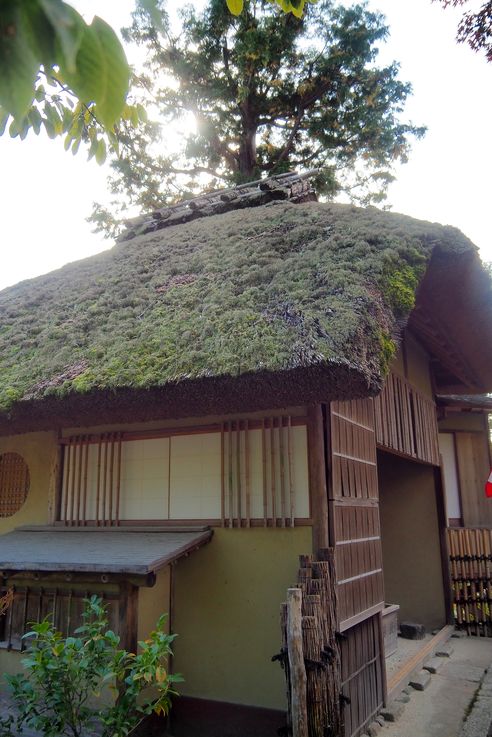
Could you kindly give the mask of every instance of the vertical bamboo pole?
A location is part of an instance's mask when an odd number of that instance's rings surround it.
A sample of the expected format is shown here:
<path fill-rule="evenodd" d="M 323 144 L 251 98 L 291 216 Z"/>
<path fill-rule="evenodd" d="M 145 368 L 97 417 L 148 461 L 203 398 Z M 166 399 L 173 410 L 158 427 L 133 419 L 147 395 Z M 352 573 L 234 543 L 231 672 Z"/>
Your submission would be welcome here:
<path fill-rule="evenodd" d="M 83 524 L 86 525 L 87 519 L 87 502 L 88 480 L 88 466 L 90 443 L 90 436 L 87 436 L 87 441 L 85 447 L 84 475 L 83 478 L 83 510 L 82 514 Z"/>
<path fill-rule="evenodd" d="M 274 418 L 270 417 L 270 452 L 271 474 L 271 491 L 272 513 L 272 526 L 277 527 L 276 502 L 276 469 L 275 446 L 275 435 Z"/>
<path fill-rule="evenodd" d="M 301 613 L 302 603 L 302 591 L 297 588 L 289 588 L 287 595 L 287 640 L 289 664 L 291 679 L 291 689 L 292 733 L 293 737 L 308 737 L 307 704 L 307 697 L 306 693 L 307 683 L 302 641 L 302 617 Z"/>
<path fill-rule="evenodd" d="M 284 417 L 279 417 L 279 445 L 280 467 L 280 479 L 281 501 L 281 526 L 285 528 L 287 515 L 286 506 L 286 493 L 285 470 L 285 458 L 284 435 Z"/>
<path fill-rule="evenodd" d="M 121 433 L 118 433 L 117 447 L 116 470 L 116 498 L 115 519 L 115 523 L 118 527 L 120 523 L 120 506 L 121 484 L 121 466 L 122 444 Z"/>
<path fill-rule="evenodd" d="M 100 498 L 101 484 L 101 467 L 102 445 L 102 436 L 99 436 L 98 445 L 97 470 L 96 498 L 96 516 L 96 526 L 99 526 Z"/>
<path fill-rule="evenodd" d="M 109 439 L 109 435 L 105 435 L 103 440 L 104 444 L 103 470 L 102 497 L 102 526 L 104 527 L 106 524 L 107 495 L 108 469 Z"/>
<path fill-rule="evenodd" d="M 293 475 L 294 470 L 293 465 L 292 431 L 292 426 L 291 415 L 288 416 L 287 432 L 288 454 L 289 491 L 290 507 L 290 525 L 292 528 L 295 524 L 295 493 Z"/>
<path fill-rule="evenodd" d="M 84 436 L 80 436 L 79 441 L 77 447 L 77 454 L 78 458 L 77 471 L 76 502 L 75 522 L 78 527 L 80 521 L 80 511 L 81 497 L 82 477 L 83 463 L 84 441 Z"/>
<path fill-rule="evenodd" d="M 70 482 L 72 455 L 72 439 L 69 439 L 69 442 L 64 451 L 64 465 L 66 462 L 66 470 L 64 475 L 63 502 L 63 518 L 66 526 L 68 521 L 68 500 L 70 491 Z"/>
<path fill-rule="evenodd" d="M 114 470 L 115 446 L 115 436 L 113 432 L 110 436 L 110 454 L 109 469 L 108 510 L 108 523 L 110 527 L 113 523 L 113 498 Z"/>
<path fill-rule="evenodd" d="M 251 522 L 251 494 L 250 471 L 250 453 L 249 422 L 247 418 L 245 421 L 245 472 L 246 498 L 246 526 L 250 528 Z"/>
<path fill-rule="evenodd" d="M 228 470 L 227 468 L 228 475 L 228 486 L 229 516 L 229 527 L 232 528 L 234 524 L 234 506 L 233 483 L 233 454 L 232 431 L 232 421 L 228 421 Z"/>
<path fill-rule="evenodd" d="M 241 472 L 241 423 L 238 418 L 236 425 L 236 467 L 237 489 L 237 521 L 238 527 L 242 527 L 242 495 Z"/>
<path fill-rule="evenodd" d="M 69 524 L 73 523 L 74 512 L 75 494 L 76 473 L 77 469 L 77 453 L 78 437 L 73 439 L 72 450 L 72 478 L 70 486 L 69 503 L 69 509 L 68 516 Z"/>
<path fill-rule="evenodd" d="M 262 422 L 261 430 L 262 446 L 262 468 L 263 490 L 263 508 L 264 526 L 266 527 L 268 523 L 268 503 L 267 480 L 267 460 L 266 437 L 265 420 L 263 417 Z"/>
<path fill-rule="evenodd" d="M 221 424 L 221 526 L 225 528 L 225 442 L 224 425 L 224 421 Z"/>
<path fill-rule="evenodd" d="M 318 551 L 328 547 L 329 538 L 328 533 L 328 501 L 324 436 L 323 419 L 322 409 L 320 404 L 308 406 L 307 418 L 308 459 L 309 481 L 313 522 L 313 553 L 318 556 Z"/>

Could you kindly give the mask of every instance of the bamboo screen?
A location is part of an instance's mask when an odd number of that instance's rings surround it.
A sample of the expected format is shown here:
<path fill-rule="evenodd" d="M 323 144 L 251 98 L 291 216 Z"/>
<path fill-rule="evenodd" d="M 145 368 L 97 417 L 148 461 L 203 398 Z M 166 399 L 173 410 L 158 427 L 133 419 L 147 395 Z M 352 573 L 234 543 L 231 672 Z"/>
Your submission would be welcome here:
<path fill-rule="evenodd" d="M 65 636 L 73 635 L 76 629 L 83 623 L 82 616 L 84 605 L 84 600 L 92 595 L 92 591 L 71 588 L 66 585 L 60 587 L 52 586 L 41 587 L 38 583 L 32 586 L 25 584 L 0 589 L 0 597 L 9 591 L 12 596 L 10 603 L 4 614 L 0 618 L 0 648 L 19 650 L 24 650 L 28 644 L 28 640 L 21 638 L 29 629 L 31 623 L 40 622 L 46 617 L 50 618 L 55 628 Z M 107 607 L 107 614 L 109 622 L 108 628 L 117 633 L 119 625 L 118 615 L 119 593 L 97 591 L 97 595 L 102 597 Z"/>
<path fill-rule="evenodd" d="M 8 452 L 0 455 L 0 517 L 9 517 L 16 513 L 21 507 L 25 501 L 30 485 L 30 476 L 28 467 L 23 458 L 17 453 Z"/>
<path fill-rule="evenodd" d="M 447 528 L 447 536 L 451 582 L 453 597 L 452 606 L 455 625 L 471 634 L 479 636 L 492 636 L 492 529 L 481 529 Z"/>
<path fill-rule="evenodd" d="M 413 459 L 436 465 L 440 464 L 438 440 L 438 432 L 435 402 L 425 396 L 405 379 L 391 372 L 387 378 L 381 394 L 374 400 L 377 442 L 381 447 L 390 449 Z"/>
<path fill-rule="evenodd" d="M 335 551 L 339 603 L 340 631 L 344 630 L 382 609 L 384 605 L 384 591 L 380 529 L 373 400 L 368 399 L 330 403 L 331 422 L 331 478 L 329 508 L 332 541 Z"/>
<path fill-rule="evenodd" d="M 164 432 L 156 437 L 143 437 L 122 433 L 72 437 L 64 440 L 63 476 L 58 519 L 72 525 L 94 524 L 102 526 L 118 525 L 125 520 L 201 520 L 232 527 L 249 527 L 252 523 L 268 526 L 293 526 L 295 519 L 310 517 L 307 459 L 307 435 L 303 418 L 286 416 L 256 420 L 233 420 L 201 429 Z"/>
<path fill-rule="evenodd" d="M 375 615 L 363 621 L 345 633 L 345 637 L 340 643 L 342 674 L 342 693 L 344 732 L 345 737 L 358 737 L 364 733 L 367 726 L 374 718 L 383 705 L 385 689 L 383 671 L 383 657 L 381 652 L 380 623 L 380 615 Z"/>

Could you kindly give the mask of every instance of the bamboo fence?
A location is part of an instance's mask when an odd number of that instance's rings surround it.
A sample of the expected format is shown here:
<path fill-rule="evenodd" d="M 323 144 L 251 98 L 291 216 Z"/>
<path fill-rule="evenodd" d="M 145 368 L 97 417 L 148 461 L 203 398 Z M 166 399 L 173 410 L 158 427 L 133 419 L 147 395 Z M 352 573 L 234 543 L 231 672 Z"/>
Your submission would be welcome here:
<path fill-rule="evenodd" d="M 479 636 L 492 636 L 492 530 L 477 528 L 448 528 L 447 533 L 451 584 L 453 597 L 452 606 L 455 625 L 469 634 Z"/>
<path fill-rule="evenodd" d="M 286 676 L 288 710 L 287 719 L 287 730 L 295 737 L 342 737 L 343 728 L 340 704 L 341 684 L 340 652 L 336 637 L 337 621 L 337 605 L 333 548 L 321 551 L 322 560 L 314 561 L 311 556 L 300 556 L 300 566 L 297 585 L 288 590 L 288 599 L 281 607 L 282 650 L 275 658 L 280 660 Z"/>

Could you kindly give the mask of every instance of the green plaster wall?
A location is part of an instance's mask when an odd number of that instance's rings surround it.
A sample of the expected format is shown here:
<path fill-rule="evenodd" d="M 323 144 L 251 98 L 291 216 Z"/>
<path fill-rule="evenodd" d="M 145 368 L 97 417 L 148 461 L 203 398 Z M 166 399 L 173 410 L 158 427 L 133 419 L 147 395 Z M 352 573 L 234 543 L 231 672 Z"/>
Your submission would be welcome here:
<path fill-rule="evenodd" d="M 278 662 L 271 663 L 271 656 L 280 651 L 280 633 L 279 618 L 280 604 L 285 601 L 287 588 L 296 582 L 299 554 L 309 554 L 312 549 L 312 531 L 309 526 L 291 529 L 216 529 L 211 543 L 177 564 L 174 570 L 174 629 L 179 635 L 175 643 L 174 670 L 184 675 L 185 681 L 179 688 L 181 693 L 194 697 L 280 709 L 285 708 L 285 687 L 284 676 Z"/>
<path fill-rule="evenodd" d="M 445 624 L 445 611 L 433 469 L 425 465 L 405 460 L 386 453 L 378 453 L 379 493 L 385 591 L 386 603 L 400 605 L 399 621 L 408 620 L 424 624 L 429 632 Z"/>
<path fill-rule="evenodd" d="M 12 436 L 0 437 L 0 454 L 7 452 L 14 452 L 20 454 L 28 464 L 30 475 L 30 488 L 25 503 L 18 512 L 10 517 L 0 519 L 0 535 L 22 525 L 32 524 L 41 525 L 49 523 L 49 512 L 48 508 L 51 474 L 57 450 L 57 441 L 56 434 L 51 432 L 38 432 Z"/>
<path fill-rule="evenodd" d="M 154 630 L 158 619 L 163 614 L 169 615 L 170 607 L 170 569 L 167 565 L 165 568 L 158 572 L 155 585 L 151 588 L 143 587 L 139 588 L 138 609 L 138 640 L 145 640 L 148 636 L 150 632 Z"/>

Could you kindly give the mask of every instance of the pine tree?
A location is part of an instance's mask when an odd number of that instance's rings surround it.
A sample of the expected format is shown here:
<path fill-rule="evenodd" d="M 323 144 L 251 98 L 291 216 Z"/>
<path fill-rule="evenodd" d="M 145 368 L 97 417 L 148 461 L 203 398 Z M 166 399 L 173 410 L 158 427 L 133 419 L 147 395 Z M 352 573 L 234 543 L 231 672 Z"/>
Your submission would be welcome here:
<path fill-rule="evenodd" d="M 345 190 L 353 200 L 363 204 L 381 201 L 392 178 L 391 167 L 397 161 L 406 161 L 412 138 L 423 135 L 424 129 L 399 119 L 412 86 L 398 79 L 398 65 L 377 66 L 378 43 L 385 41 L 389 31 L 381 14 L 368 11 L 363 4 L 345 8 L 327 0 L 305 5 L 303 18 L 281 13 L 267 0 L 248 0 L 240 16 L 232 16 L 223 0 L 209 0 L 203 12 L 188 6 L 180 12 L 181 27 L 175 32 L 163 7 L 161 27 L 156 28 L 144 10 L 137 10 L 125 38 L 147 48 L 146 72 L 137 78 L 137 89 L 157 113 L 160 124 L 148 122 L 138 127 L 120 128 L 121 156 L 112 162 L 111 188 L 123 211 L 130 203 L 148 211 L 203 190 L 252 180 L 291 169 L 319 169 L 318 189 L 330 197 Z M 166 150 L 166 127 L 193 115 L 197 134 L 185 136 L 180 151 Z M 114 234 L 115 215 L 96 205 L 91 220 L 100 228 Z"/>

